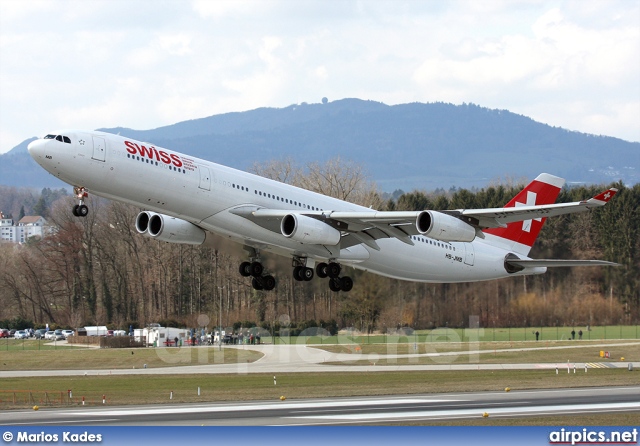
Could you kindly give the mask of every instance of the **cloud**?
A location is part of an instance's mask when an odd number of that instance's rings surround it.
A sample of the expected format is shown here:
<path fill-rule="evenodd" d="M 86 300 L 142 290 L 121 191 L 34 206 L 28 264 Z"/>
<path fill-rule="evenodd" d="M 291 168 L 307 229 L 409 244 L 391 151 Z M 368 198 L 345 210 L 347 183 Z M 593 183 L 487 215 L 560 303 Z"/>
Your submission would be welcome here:
<path fill-rule="evenodd" d="M 193 9 L 203 18 L 212 18 L 216 19 L 227 18 L 235 16 L 254 16 L 263 12 L 269 7 L 269 2 L 261 1 L 231 0 L 196 0 L 192 2 Z"/>
<path fill-rule="evenodd" d="M 66 126 L 91 128 L 121 126 L 146 129 L 219 113 L 296 103 L 353 97 L 396 103 L 420 101 L 470 102 L 521 113 L 550 124 L 587 132 L 591 131 L 640 141 L 640 28 L 640 1 L 555 2 L 551 0 L 426 2 L 400 1 L 207 1 L 142 1 L 134 2 L 51 0 L 41 2 L 25 0 L 0 4 L 0 152 L 6 151 L 28 137 Z"/>

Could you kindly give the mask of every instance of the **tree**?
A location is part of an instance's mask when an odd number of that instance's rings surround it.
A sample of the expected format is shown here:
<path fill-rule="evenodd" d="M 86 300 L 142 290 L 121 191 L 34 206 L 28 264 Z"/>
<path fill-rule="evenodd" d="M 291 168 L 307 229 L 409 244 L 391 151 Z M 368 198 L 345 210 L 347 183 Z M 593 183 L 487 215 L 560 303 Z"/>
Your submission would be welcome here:
<path fill-rule="evenodd" d="M 309 163 L 304 170 L 295 164 L 291 158 L 261 164 L 257 163 L 253 165 L 252 171 L 261 176 L 329 196 L 361 205 L 378 209 L 383 205 L 383 201 L 377 192 L 375 183 L 369 180 L 361 166 L 350 161 L 345 161 L 339 158 L 330 159 L 325 164 L 315 163 Z"/>
<path fill-rule="evenodd" d="M 46 216 L 47 214 L 47 206 L 45 201 L 44 196 L 41 195 L 33 209 L 34 214 L 38 216 Z"/>
<path fill-rule="evenodd" d="M 356 270 L 350 274 L 356 283 L 350 294 L 329 292 L 326 281 L 296 282 L 291 275 L 290 259 L 265 255 L 266 266 L 279 280 L 275 293 L 256 292 L 237 272 L 237 265 L 247 257 L 240 246 L 221 237 L 214 237 L 213 247 L 193 247 L 161 242 L 138 234 L 133 224 L 140 208 L 90 197 L 91 214 L 85 220 L 72 216 L 73 197 L 58 197 L 49 208 L 49 221 L 58 228 L 55 234 L 23 245 L 0 244 L 0 319 L 24 318 L 39 324 L 50 322 L 76 327 L 89 320 L 128 329 L 129 325 L 141 326 L 164 319 L 173 319 L 188 326 L 197 326 L 201 314 L 216 322 L 221 315 L 225 325 L 251 320 L 268 326 L 285 314 L 295 322 L 340 319 L 340 326 L 355 326 L 364 331 L 407 324 L 413 327 L 464 326 L 471 316 L 478 316 L 482 326 L 560 325 L 571 320 L 584 325 L 616 322 L 624 317 L 629 324 L 640 318 L 640 208 L 640 184 L 630 188 L 616 182 L 619 193 L 609 204 L 592 212 L 548 218 L 530 256 L 534 258 L 601 258 L 622 264 L 616 268 L 552 268 L 544 275 L 468 284 L 428 284 L 399 281 Z M 497 185 L 479 191 L 457 190 L 449 197 L 444 189 L 436 192 L 411 191 L 382 204 L 378 209 L 450 209 L 460 207 L 501 207 L 520 189 Z M 365 197 L 380 198 L 365 175 L 344 171 L 344 164 L 316 165 L 315 176 L 307 178 L 307 187 L 346 192 L 349 199 L 356 200 L 356 191 L 366 190 Z M 278 166 L 274 162 L 269 174 L 293 183 L 305 173 L 290 160 Z M 602 186 L 563 188 L 558 202 L 578 201 L 602 191 Z M 9 197 L 0 197 L 7 203 L 18 208 Z"/>

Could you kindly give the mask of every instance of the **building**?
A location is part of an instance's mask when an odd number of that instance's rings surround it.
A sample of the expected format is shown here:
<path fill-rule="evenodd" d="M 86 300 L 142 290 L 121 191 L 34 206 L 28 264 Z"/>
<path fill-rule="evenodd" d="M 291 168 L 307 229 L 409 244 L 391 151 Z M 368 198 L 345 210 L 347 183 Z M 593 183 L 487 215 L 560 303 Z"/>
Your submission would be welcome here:
<path fill-rule="evenodd" d="M 14 243 L 25 243 L 31 237 L 36 237 L 41 238 L 45 237 L 53 232 L 53 227 L 49 225 L 44 217 L 38 216 L 24 216 L 15 226 L 13 219 L 8 218 L 0 212 L 0 241 Z"/>

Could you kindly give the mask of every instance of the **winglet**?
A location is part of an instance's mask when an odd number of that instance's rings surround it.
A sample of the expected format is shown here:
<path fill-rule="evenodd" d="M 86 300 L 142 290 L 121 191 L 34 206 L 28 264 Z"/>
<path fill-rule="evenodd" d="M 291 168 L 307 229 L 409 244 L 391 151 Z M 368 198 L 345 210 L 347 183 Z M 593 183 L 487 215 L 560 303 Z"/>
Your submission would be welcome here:
<path fill-rule="evenodd" d="M 611 188 L 587 200 L 587 203 L 592 205 L 601 206 L 605 204 L 610 201 L 613 196 L 619 191 L 615 188 Z"/>

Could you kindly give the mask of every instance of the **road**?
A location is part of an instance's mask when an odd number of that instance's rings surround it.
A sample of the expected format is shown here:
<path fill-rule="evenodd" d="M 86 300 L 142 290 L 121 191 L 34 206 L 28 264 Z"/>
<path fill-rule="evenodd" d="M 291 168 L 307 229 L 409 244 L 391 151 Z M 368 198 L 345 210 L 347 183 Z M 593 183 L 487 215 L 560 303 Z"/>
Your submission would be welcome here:
<path fill-rule="evenodd" d="M 260 401 L 236 403 L 170 404 L 108 408 L 82 407 L 33 410 L 4 411 L 2 425 L 7 426 L 40 425 L 116 425 L 120 426 L 169 425 L 246 425 L 257 426 L 280 425 L 329 425 L 405 423 L 413 421 L 434 421 L 481 418 L 486 412 L 491 418 L 581 413 L 628 412 L 640 412 L 640 387 L 607 387 L 603 388 L 539 390 L 531 391 L 456 393 L 423 395 L 345 398 L 308 399 L 277 401 Z"/>

